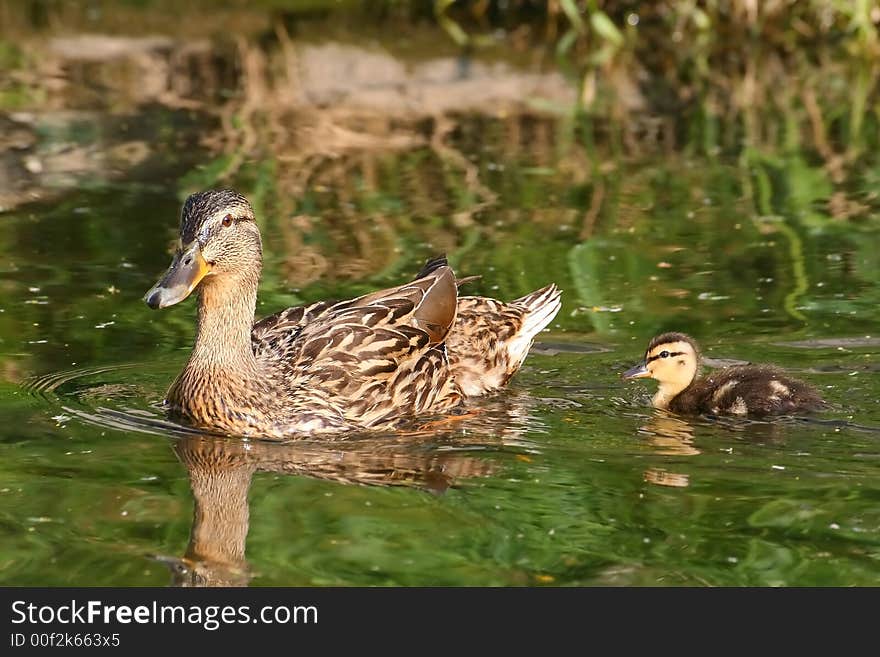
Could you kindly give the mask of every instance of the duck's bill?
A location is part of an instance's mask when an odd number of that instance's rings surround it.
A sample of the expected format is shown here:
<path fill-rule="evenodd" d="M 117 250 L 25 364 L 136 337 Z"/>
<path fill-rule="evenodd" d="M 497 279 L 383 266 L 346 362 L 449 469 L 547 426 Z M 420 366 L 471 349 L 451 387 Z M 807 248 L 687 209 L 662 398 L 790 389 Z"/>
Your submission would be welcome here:
<path fill-rule="evenodd" d="M 205 276 L 210 273 L 210 267 L 201 254 L 197 243 L 191 248 L 176 254 L 170 267 L 163 277 L 144 295 L 144 300 L 150 308 L 159 309 L 173 305 L 187 298 Z"/>
<path fill-rule="evenodd" d="M 627 379 L 642 378 L 649 377 L 650 373 L 645 362 L 642 362 L 622 374 L 620 378 Z"/>

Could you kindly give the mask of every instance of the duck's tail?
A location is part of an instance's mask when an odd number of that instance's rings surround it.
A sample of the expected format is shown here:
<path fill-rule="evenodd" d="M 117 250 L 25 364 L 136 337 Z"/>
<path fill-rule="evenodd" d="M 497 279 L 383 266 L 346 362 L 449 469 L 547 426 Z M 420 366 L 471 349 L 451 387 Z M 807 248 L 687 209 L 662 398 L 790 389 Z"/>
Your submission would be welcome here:
<path fill-rule="evenodd" d="M 561 292 L 554 283 L 513 301 L 511 305 L 524 307 L 526 311 L 523 317 L 521 327 L 513 339 L 509 341 L 507 349 L 511 363 L 515 363 L 515 371 L 519 368 L 527 355 L 535 337 L 554 319 L 561 307 Z"/>
<path fill-rule="evenodd" d="M 537 334 L 551 322 L 561 307 L 561 291 L 552 284 L 508 303 L 484 297 L 459 297 L 456 324 L 447 337 L 447 351 L 456 382 L 466 396 L 481 395 L 503 387 L 522 365 Z"/>

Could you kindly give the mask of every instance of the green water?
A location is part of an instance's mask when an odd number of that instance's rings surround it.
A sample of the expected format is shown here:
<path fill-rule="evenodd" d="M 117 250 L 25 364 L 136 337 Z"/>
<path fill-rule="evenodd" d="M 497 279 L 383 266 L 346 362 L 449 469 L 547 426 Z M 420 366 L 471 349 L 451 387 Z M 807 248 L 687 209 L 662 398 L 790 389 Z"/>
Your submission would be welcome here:
<path fill-rule="evenodd" d="M 405 146 L 343 149 L 320 141 L 303 160 L 289 144 L 287 160 L 257 124 L 255 151 L 236 142 L 214 145 L 219 118 L 207 109 L 121 101 L 131 92 L 117 62 L 90 65 L 90 77 L 67 68 L 70 86 L 55 107 L 8 108 L 7 119 L 24 132 L 25 145 L 6 144 L 2 161 L 10 173 L 0 226 L 0 583 L 7 585 L 133 585 L 206 584 L 311 585 L 880 585 L 880 255 L 876 160 L 853 158 L 845 180 L 834 180 L 809 144 L 747 146 L 735 139 L 706 149 L 712 122 L 699 113 L 673 119 L 674 146 L 645 141 L 634 149 L 619 125 L 588 113 L 526 111 L 514 116 L 476 108 L 448 115 L 453 127 L 432 143 L 431 118 L 407 120 Z M 510 299 L 552 281 L 564 289 L 562 311 L 505 393 L 474 403 L 474 416 L 420 435 L 372 435 L 285 444 L 200 436 L 166 421 L 157 405 L 187 357 L 195 326 L 193 302 L 154 313 L 140 299 L 168 263 L 181 197 L 211 183 L 237 158 L 220 182 L 235 185 L 255 201 L 267 253 L 258 314 L 322 298 L 340 298 L 404 281 L 430 256 L 445 251 L 460 275 L 482 275 L 467 291 Z M 821 389 L 832 409 L 819 415 L 762 422 L 668 416 L 648 406 L 652 383 L 623 384 L 617 375 L 640 358 L 649 337 L 665 330 L 687 330 L 701 341 L 711 365 L 745 361 L 776 363 Z M 830 200 L 838 192 L 861 209 L 856 217 L 836 216 Z M 388 141 L 387 127 L 358 118 L 360 129 Z M 442 33 L 432 32 L 437 53 L 453 52 Z"/>

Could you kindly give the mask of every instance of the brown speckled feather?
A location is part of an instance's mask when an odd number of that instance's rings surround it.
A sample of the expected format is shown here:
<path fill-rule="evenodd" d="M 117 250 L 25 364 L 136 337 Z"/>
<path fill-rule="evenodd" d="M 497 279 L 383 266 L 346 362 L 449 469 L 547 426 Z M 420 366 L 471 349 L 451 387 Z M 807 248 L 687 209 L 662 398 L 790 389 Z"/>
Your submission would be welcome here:
<path fill-rule="evenodd" d="M 462 396 L 450 373 L 443 342 L 454 321 L 456 308 L 456 287 L 452 270 L 445 265 L 410 283 L 332 305 L 320 304 L 287 310 L 255 325 L 253 338 L 257 357 L 277 361 L 289 383 L 305 383 L 311 392 L 326 393 L 347 420 L 364 427 L 375 427 L 413 413 L 444 411 L 460 403 Z"/>
<path fill-rule="evenodd" d="M 456 324 L 447 341 L 450 364 L 457 383 L 467 396 L 480 395 L 503 387 L 521 366 L 535 337 L 555 316 L 559 310 L 561 293 L 553 284 L 509 303 L 485 297 L 463 297 L 459 300 Z"/>
<path fill-rule="evenodd" d="M 254 352 L 258 357 L 273 354 L 282 354 L 286 353 L 303 327 L 308 324 L 315 321 L 322 314 L 334 305 L 332 301 L 320 301 L 307 306 L 292 307 L 266 317 L 254 324 L 252 331 L 252 344 Z"/>
<path fill-rule="evenodd" d="M 786 375 L 780 368 L 767 365 L 745 365 L 724 368 L 696 380 L 670 402 L 669 409 L 674 412 L 686 414 L 700 413 L 746 415 L 760 416 L 817 410 L 823 407 L 824 403 L 818 392 L 805 383 Z"/>
<path fill-rule="evenodd" d="M 394 427 L 398 423 L 420 413 L 443 413 L 460 404 L 465 397 L 500 388 L 520 366 L 536 334 L 548 324 L 559 310 L 559 291 L 552 285 L 510 303 L 476 297 L 458 299 L 456 278 L 444 257 L 429 261 L 412 282 L 337 303 L 321 302 L 282 311 L 253 323 L 262 259 L 262 244 L 252 206 L 235 190 L 211 190 L 192 195 L 184 204 L 181 216 L 181 239 L 170 268 L 144 299 L 155 310 L 176 304 L 195 291 L 199 306 L 196 340 L 188 362 L 165 396 L 169 413 L 199 427 L 231 434 L 283 438 L 313 433 Z"/>
<path fill-rule="evenodd" d="M 337 404 L 341 416 L 363 427 L 377 427 L 410 414 L 447 411 L 460 403 L 464 397 L 480 395 L 503 387 L 522 364 L 534 337 L 558 311 L 560 294 L 556 286 L 549 286 L 508 304 L 486 297 L 456 297 L 456 281 L 444 258 L 428 262 L 414 282 L 335 304 L 325 302 L 289 309 L 264 319 L 254 325 L 253 338 L 256 357 L 279 360 L 289 382 L 307 381 L 309 391 L 325 391 Z"/>

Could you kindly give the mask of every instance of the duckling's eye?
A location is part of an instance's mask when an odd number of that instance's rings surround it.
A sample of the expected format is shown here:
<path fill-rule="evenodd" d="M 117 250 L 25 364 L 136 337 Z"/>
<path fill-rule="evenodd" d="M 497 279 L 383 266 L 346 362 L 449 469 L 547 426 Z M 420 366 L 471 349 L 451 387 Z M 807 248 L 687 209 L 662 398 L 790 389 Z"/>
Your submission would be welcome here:
<path fill-rule="evenodd" d="M 233 223 L 233 219 L 232 215 L 228 214 L 223 218 L 222 222 L 222 226 L 224 227 L 228 227 Z"/>
<path fill-rule="evenodd" d="M 670 352 L 665 350 L 658 355 L 662 358 L 667 358 L 670 356 Z"/>

